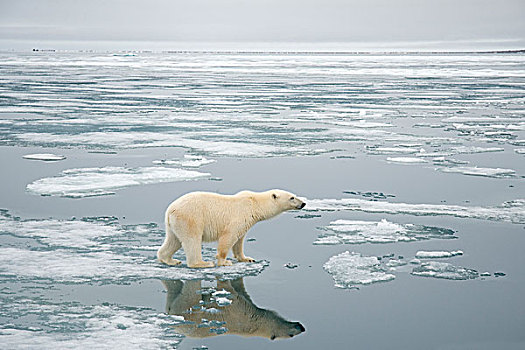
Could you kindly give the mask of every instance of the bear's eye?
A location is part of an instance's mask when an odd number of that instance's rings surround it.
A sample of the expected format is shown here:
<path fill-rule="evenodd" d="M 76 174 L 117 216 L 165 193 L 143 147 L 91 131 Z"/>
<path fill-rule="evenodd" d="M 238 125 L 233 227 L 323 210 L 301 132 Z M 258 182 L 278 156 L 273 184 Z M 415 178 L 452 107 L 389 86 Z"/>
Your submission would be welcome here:
<path fill-rule="evenodd" d="M 291 197 L 290 200 L 294 200 L 295 198 L 296 197 Z"/>
<path fill-rule="evenodd" d="M 277 196 L 274 192 L 272 195 L 273 199 L 277 199 Z"/>

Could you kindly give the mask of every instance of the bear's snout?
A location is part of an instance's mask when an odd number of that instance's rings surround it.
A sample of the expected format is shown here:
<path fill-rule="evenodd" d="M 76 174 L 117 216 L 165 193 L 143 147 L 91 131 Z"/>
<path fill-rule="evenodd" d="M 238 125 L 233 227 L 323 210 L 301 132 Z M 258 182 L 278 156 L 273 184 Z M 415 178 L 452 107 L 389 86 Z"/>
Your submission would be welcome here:
<path fill-rule="evenodd" d="M 298 209 L 301 209 L 305 207 L 306 203 L 302 202 L 299 206 Z"/>

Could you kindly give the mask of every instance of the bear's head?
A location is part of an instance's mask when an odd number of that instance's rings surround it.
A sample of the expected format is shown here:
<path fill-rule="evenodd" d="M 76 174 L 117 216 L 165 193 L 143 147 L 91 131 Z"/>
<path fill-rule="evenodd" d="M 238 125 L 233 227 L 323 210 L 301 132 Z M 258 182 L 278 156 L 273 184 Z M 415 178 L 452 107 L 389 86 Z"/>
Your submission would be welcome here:
<path fill-rule="evenodd" d="M 279 209 L 282 212 L 290 210 L 296 210 L 301 209 L 307 204 L 301 200 L 295 195 L 289 192 L 283 190 L 275 189 L 268 192 L 271 197 L 271 200 Z"/>

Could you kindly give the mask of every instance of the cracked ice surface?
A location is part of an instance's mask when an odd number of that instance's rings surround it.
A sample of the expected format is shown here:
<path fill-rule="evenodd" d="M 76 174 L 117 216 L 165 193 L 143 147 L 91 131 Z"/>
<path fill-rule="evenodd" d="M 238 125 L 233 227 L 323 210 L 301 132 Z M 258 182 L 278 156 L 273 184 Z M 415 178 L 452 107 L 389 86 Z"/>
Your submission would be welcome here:
<path fill-rule="evenodd" d="M 453 230 L 443 228 L 410 224 L 399 224 L 390 222 L 383 218 L 380 222 L 370 221 L 337 220 L 332 222 L 327 226 L 320 228 L 324 231 L 313 244 L 318 245 L 352 244 L 369 243 L 381 243 L 404 242 L 433 239 L 451 239 L 456 238 Z"/>
<path fill-rule="evenodd" d="M 375 213 L 404 214 L 419 216 L 452 216 L 462 218 L 469 218 L 496 221 L 504 221 L 519 224 L 525 223 L 525 200 L 520 199 L 504 202 L 502 205 L 493 207 L 465 206 L 437 204 L 418 204 L 398 203 L 371 201 L 353 198 L 343 198 L 341 199 L 313 199 L 307 200 L 307 206 L 302 210 L 311 211 L 339 211 L 343 210 Z"/>
<path fill-rule="evenodd" d="M 27 185 L 27 190 L 31 193 L 41 195 L 77 198 L 115 194 L 115 190 L 131 186 L 160 183 L 194 180 L 206 178 L 211 174 L 190 170 L 162 167 L 143 167 L 135 168 L 113 167 L 103 167 L 101 168 L 79 168 L 64 170 L 58 176 L 39 179 Z"/>
<path fill-rule="evenodd" d="M 175 279 L 209 279 L 213 278 L 232 279 L 249 275 L 258 275 L 269 264 L 266 260 L 253 263 L 235 263 L 231 266 L 200 269 L 192 269 L 183 264 L 179 266 L 170 267 L 157 263 L 155 253 L 159 247 L 164 234 L 155 224 L 137 225 L 120 225 L 116 219 L 104 217 L 98 218 L 87 218 L 79 220 L 24 220 L 10 215 L 5 211 L 0 211 L 0 235 L 27 239 L 31 244 L 5 245 L 0 249 L 0 275 L 5 280 L 48 280 L 61 283 L 125 283 L 142 279 L 170 278 Z M 203 256 L 205 260 L 214 260 L 215 250 L 210 247 L 204 247 Z M 179 251 L 176 256 L 184 261 L 185 257 L 183 252 Z"/>
<path fill-rule="evenodd" d="M 396 277 L 392 274 L 388 273 L 388 269 L 382 266 L 379 259 L 373 256 L 363 256 L 359 253 L 345 251 L 330 258 L 322 267 L 333 277 L 336 287 L 341 288 L 351 288 L 357 285 L 366 285 L 377 282 L 383 282 L 392 280 Z"/>

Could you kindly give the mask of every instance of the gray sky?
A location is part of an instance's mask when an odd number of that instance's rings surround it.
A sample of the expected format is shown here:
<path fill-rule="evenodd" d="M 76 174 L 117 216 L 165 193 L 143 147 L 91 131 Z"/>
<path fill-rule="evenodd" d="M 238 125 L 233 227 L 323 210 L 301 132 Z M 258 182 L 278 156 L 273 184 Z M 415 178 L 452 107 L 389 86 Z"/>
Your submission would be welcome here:
<path fill-rule="evenodd" d="M 0 40 L 15 41 L 68 40 L 73 41 L 102 40 L 151 41 L 221 42 L 355 42 L 486 41 L 503 39 L 509 41 L 525 39 L 525 0 L 324 0 L 320 1 L 302 0 L 146 0 L 0 0 Z"/>

